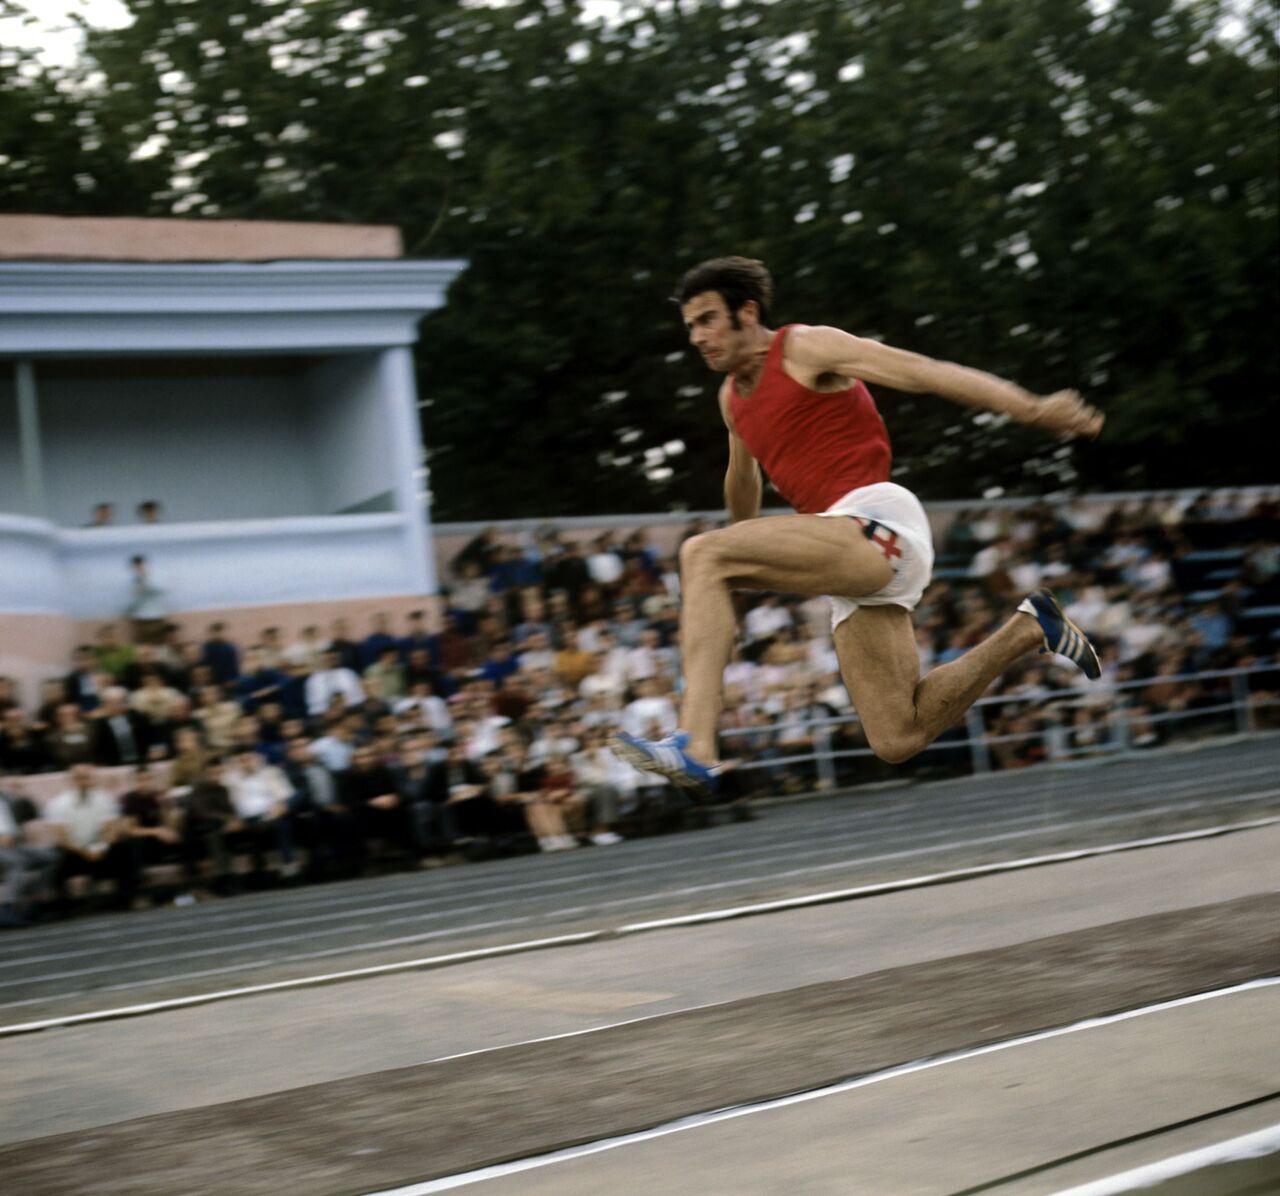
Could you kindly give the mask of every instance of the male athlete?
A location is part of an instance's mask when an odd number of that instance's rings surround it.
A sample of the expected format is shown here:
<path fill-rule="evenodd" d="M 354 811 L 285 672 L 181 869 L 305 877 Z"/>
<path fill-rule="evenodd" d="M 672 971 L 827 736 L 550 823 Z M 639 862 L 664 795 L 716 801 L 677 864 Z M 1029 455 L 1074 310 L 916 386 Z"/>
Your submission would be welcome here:
<path fill-rule="evenodd" d="M 1094 680 L 1101 672 L 1093 647 L 1046 589 L 1027 597 L 1001 629 L 959 658 L 921 676 L 911 616 L 930 580 L 934 553 L 929 522 L 915 495 L 888 480 L 891 456 L 887 430 L 864 383 L 878 383 L 904 392 L 931 392 L 966 406 L 1000 413 L 1060 436 L 1097 436 L 1104 418 L 1070 389 L 1041 398 L 992 375 L 886 346 L 830 327 L 767 327 L 773 282 L 763 264 L 740 256 L 706 261 L 685 274 L 676 294 L 690 341 L 712 370 L 726 374 L 718 396 L 730 448 L 724 493 L 731 526 L 692 537 L 680 548 L 682 611 L 680 638 L 685 686 L 679 731 L 658 742 L 619 733 L 610 739 L 614 751 L 632 764 L 693 790 L 714 789 L 719 772 L 717 736 L 724 673 L 737 633 L 731 591 L 738 588 L 832 597 L 834 645 L 843 677 L 872 750 L 888 763 L 905 762 L 958 721 L 1000 672 L 1033 648 L 1065 655 Z M 761 467 L 798 514 L 760 519 Z"/>

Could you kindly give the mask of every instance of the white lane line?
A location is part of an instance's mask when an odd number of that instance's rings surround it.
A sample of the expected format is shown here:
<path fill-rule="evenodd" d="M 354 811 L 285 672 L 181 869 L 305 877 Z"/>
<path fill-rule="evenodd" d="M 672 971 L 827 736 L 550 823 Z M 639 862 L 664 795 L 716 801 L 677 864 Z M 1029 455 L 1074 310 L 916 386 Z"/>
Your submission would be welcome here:
<path fill-rule="evenodd" d="M 892 881 L 817 894 L 635 923 L 617 928 L 617 934 L 638 933 L 658 929 L 724 920 L 898 891 L 905 887 L 916 888 L 1016 870 L 1205 838 L 1215 833 L 1226 834 L 1233 830 L 1255 829 L 1280 822 L 1279 817 L 1209 829 L 1203 829 L 1117 843 L 971 867 L 911 878 L 910 882 Z"/>
<path fill-rule="evenodd" d="M 0 1037 L 95 1021 L 127 1017 L 262 993 L 307 987 L 353 979 L 483 959 L 540 949 L 586 942 L 604 937 L 605 932 L 591 931 L 465 951 L 422 959 L 373 966 L 347 971 L 261 984 L 237 989 L 169 999 L 152 1003 L 84 1013 L 0 1027 Z"/>
<path fill-rule="evenodd" d="M 334 947 L 250 961 L 226 970 L 241 970 L 273 963 L 291 962 L 396 946 L 542 920 L 589 915 L 607 909 L 696 895 L 750 884 L 787 880 L 828 871 L 847 871 L 854 868 L 1050 834 L 1074 827 L 1093 826 L 1127 820 L 1128 815 L 1114 815 L 1096 819 L 1048 825 L 1037 822 L 1030 828 L 963 840 L 948 840 L 935 846 L 841 859 L 831 863 L 750 875 L 744 878 L 706 883 L 559 908 L 528 915 Z M 983 875 L 985 871 L 1003 871 L 1162 844 L 1280 823 L 1280 815 L 1270 818 L 1085 849 L 1009 862 L 1002 862 L 923 877 L 914 877 L 848 892 L 859 896 Z M 290 935 L 161 954 L 161 961 L 193 960 L 281 945 L 289 945 L 335 933 L 332 927 Z M 29 974 L 0 982 L 0 990 L 59 980 L 69 980 L 154 966 L 158 959 L 145 957 L 62 971 Z M 376 923 L 357 923 L 341 928 L 347 931 L 383 928 L 408 922 L 418 924 L 448 916 L 452 909 L 383 919 Z M 167 975 L 138 982 L 142 985 L 194 978 L 219 972 L 206 970 Z M 510 908 L 510 897 L 497 901 L 465 904 L 470 913 Z M 716 919 L 699 913 L 653 925 L 676 925 Z M 809 904 L 844 899 L 828 892 L 794 900 Z M 761 907 L 743 907 L 752 913 L 791 907 L 784 902 Z M 722 918 L 743 916 L 737 910 L 719 913 Z M 775 857 L 780 862 L 798 857 L 794 854 Z M 844 850 L 841 845 L 827 850 Z"/>
<path fill-rule="evenodd" d="M 1270 977 L 1082 1021 L 973 1048 L 968 1048 L 900 1065 L 824 1087 L 746 1105 L 735 1106 L 679 1119 L 653 1128 L 437 1179 L 366 1194 L 370 1196 L 427 1196 L 560 1163 L 729 1120 L 820 1099 L 978 1057 L 1071 1034 L 1280 983 L 1280 977 Z"/>
<path fill-rule="evenodd" d="M 310 923 L 341 920 L 416 908 L 441 900 L 463 901 L 471 897 L 577 886 L 583 881 L 678 869 L 683 861 L 743 860 L 765 852 L 765 858 L 753 862 L 762 864 L 840 849 L 829 847 L 797 852 L 789 849 L 829 842 L 833 835 L 855 836 L 858 822 L 873 821 L 876 835 L 919 818 L 918 798 L 906 809 L 841 811 L 838 826 L 778 841 L 708 853 L 691 843 L 688 853 L 665 854 L 661 860 L 583 873 L 568 873 L 511 883 L 490 878 L 449 876 L 449 890 L 423 896 L 420 887 L 415 895 L 411 882 L 379 894 L 376 904 L 362 905 L 370 895 L 327 895 L 310 891 L 297 900 L 306 907 L 304 916 L 245 922 L 259 913 L 229 906 L 205 907 L 190 914 L 184 932 L 198 926 L 202 937 L 272 930 Z M 72 939 L 75 949 L 14 956 L 12 950 L 30 949 L 26 944 L 0 945 L 0 961 L 11 967 L 111 951 L 119 940 L 137 939 L 136 924 L 68 927 L 62 936 L 56 926 L 43 931 L 44 941 L 53 947 L 60 939 Z M 1183 803 L 1144 808 L 1126 807 L 1115 814 L 1077 821 L 1071 825 L 1098 825 L 1112 821 L 1229 806 L 1280 796 L 1280 789 L 1273 788 L 1196 803 L 1192 808 Z M 1171 795 L 1181 788 L 1203 787 L 1203 778 L 1159 785 L 1161 796 Z M 163 938 L 150 938 L 142 947 L 187 941 L 190 933 L 173 933 Z M 985 805 L 1007 809 L 1008 798 L 987 792 Z M 1035 823 L 1036 814 L 1004 821 L 1006 827 Z M 178 932 L 178 918 L 166 910 L 164 930 Z M 1125 793 L 1110 793 L 1105 804 L 1112 805 Z M 1136 796 L 1150 793 L 1150 784 L 1132 793 Z M 942 828 L 929 837 L 955 833 Z M 1257 770 L 1270 777 L 1274 770 Z M 93 944 L 101 944 L 101 952 L 95 952 Z M 127 941 L 122 948 L 133 949 Z"/>
<path fill-rule="evenodd" d="M 75 1014 L 0 1027 L 0 1038 L 59 1026 L 109 1020 L 269 992 L 362 978 L 390 972 L 432 968 L 493 954 L 511 954 L 550 946 L 583 943 L 629 934 L 863 898 L 1148 847 L 1168 845 L 1280 824 L 1278 817 L 1125 842 L 926 875 L 685 916 L 454 953 L 244 987 L 211 993 Z M 189 980 L 262 966 L 264 962 L 289 963 L 349 952 L 351 948 L 343 947 L 275 959 L 112 986 L 102 992 L 182 980 Z M 615 906 L 651 899 L 653 894 L 555 911 L 538 917 L 587 913 L 606 905 Z M 361 945 L 362 949 L 388 945 L 400 945 L 453 933 L 446 930 Z M 469 929 L 492 929 L 533 920 L 532 915 L 480 924 Z M 8 1008 L 85 995 L 76 992 L 9 1003 Z M 665 894 L 698 892 L 725 886 L 719 883 L 669 891 Z M 896 858 L 905 853 L 894 853 L 884 858 Z"/>
<path fill-rule="evenodd" d="M 1280 1152 L 1280 1124 L 1263 1129 L 1098 1180 L 1057 1192 L 1053 1196 L 1118 1196 L 1215 1165 L 1265 1157 Z"/>

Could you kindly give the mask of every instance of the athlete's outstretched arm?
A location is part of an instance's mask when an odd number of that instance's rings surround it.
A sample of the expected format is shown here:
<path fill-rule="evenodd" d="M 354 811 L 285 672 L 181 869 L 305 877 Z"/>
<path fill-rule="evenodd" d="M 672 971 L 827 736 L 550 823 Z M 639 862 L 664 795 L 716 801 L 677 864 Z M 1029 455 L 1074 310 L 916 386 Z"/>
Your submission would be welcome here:
<path fill-rule="evenodd" d="M 724 482 L 725 505 L 731 523 L 755 518 L 759 515 L 762 499 L 762 479 L 759 465 L 736 433 L 729 407 L 729 384 L 726 380 L 719 397 L 722 416 L 728 430 L 729 461 Z"/>
<path fill-rule="evenodd" d="M 786 358 L 806 371 L 832 373 L 915 393 L 932 392 L 960 404 L 1005 414 L 1019 422 L 1040 426 L 1051 432 L 1064 435 L 1097 437 L 1103 425 L 1103 416 L 1071 389 L 1040 398 L 1015 384 L 985 372 L 901 350 L 830 327 L 794 328 L 785 346 Z"/>

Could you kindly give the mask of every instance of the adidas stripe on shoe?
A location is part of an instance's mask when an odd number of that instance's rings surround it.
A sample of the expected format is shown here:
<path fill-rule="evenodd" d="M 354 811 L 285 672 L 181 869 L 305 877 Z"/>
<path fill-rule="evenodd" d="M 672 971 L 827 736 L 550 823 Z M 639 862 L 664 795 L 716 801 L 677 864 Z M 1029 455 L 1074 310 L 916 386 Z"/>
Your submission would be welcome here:
<path fill-rule="evenodd" d="M 1054 653 L 1065 656 L 1078 666 L 1091 681 L 1101 676 L 1101 666 L 1096 652 L 1085 634 L 1065 613 L 1052 593 L 1046 589 L 1041 589 L 1028 596 L 1016 609 L 1037 619 L 1044 636 L 1043 653 Z"/>
<path fill-rule="evenodd" d="M 615 754 L 637 769 L 661 775 L 678 786 L 698 793 L 709 793 L 717 787 L 720 769 L 717 765 L 704 765 L 687 754 L 688 734 L 680 731 L 662 740 L 655 741 L 647 740 L 619 731 L 610 736 L 608 745 Z"/>

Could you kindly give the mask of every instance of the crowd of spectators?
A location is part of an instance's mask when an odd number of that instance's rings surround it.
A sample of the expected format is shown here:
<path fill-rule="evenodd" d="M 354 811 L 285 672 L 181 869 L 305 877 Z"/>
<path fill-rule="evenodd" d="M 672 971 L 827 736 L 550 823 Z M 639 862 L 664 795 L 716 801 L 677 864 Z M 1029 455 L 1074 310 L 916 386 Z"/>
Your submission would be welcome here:
<path fill-rule="evenodd" d="M 599 844 L 678 821 L 689 799 L 612 756 L 604 742 L 613 727 L 660 738 L 676 726 L 678 554 L 657 552 L 644 530 L 581 541 L 549 527 L 533 535 L 481 532 L 451 562 L 442 626 L 413 611 L 398 627 L 384 614 L 357 631 L 344 618 L 288 636 L 269 626 L 247 643 L 232 642 L 217 622 L 198 643 L 167 622 L 136 643 L 106 624 L 27 710 L 0 677 L 0 867 L 5 875 L 4 920 L 23 920 L 26 891 L 50 893 L 63 910 L 72 877 L 110 879 L 113 901 L 132 905 L 149 866 L 172 864 L 183 896 L 234 892 L 246 884 L 352 875 L 382 863 L 429 865 L 526 847 L 549 851 Z M 1050 657 L 1031 657 L 999 679 L 979 710 L 993 768 L 1020 768 L 1048 757 L 1153 746 L 1177 735 L 1220 730 L 1239 678 L 1190 676 L 1245 667 L 1252 719 L 1276 721 L 1275 640 L 1266 612 L 1280 602 L 1280 551 L 1275 498 L 1210 493 L 1194 501 L 1051 505 L 969 511 L 953 518 L 939 546 L 938 569 L 915 618 L 922 670 L 955 658 L 999 625 L 1024 593 L 1047 584 L 1096 642 L 1104 666 L 1102 682 L 1083 689 L 1074 670 Z M 741 641 L 726 671 L 722 751 L 730 762 L 721 797 L 737 817 L 749 817 L 749 797 L 874 779 L 890 772 L 870 755 L 840 678 L 824 599 L 740 594 Z M 929 770 L 970 765 L 971 726 L 953 730 L 913 767 Z M 38 810 L 13 778 L 43 771 L 67 772 L 67 789 Z M 106 789 L 99 768 L 130 766 L 127 792 Z M 706 529 L 694 520 L 680 538 Z"/>

